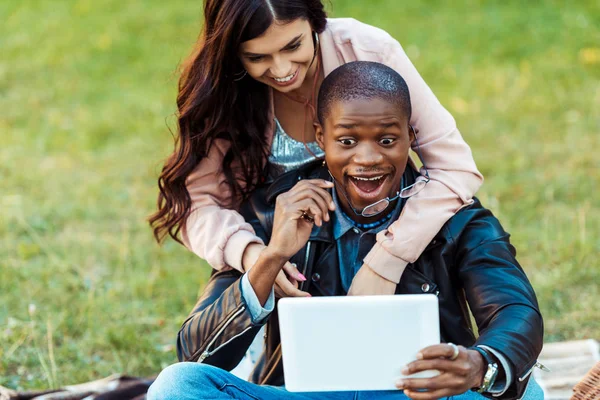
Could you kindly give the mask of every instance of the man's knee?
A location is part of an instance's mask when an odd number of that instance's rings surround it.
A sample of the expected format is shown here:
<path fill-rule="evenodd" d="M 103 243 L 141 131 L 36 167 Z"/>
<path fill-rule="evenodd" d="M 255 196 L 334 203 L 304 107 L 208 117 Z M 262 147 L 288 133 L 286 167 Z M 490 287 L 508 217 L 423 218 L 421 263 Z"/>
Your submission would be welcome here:
<path fill-rule="evenodd" d="M 158 376 L 149 389 L 147 398 L 150 400 L 159 399 L 176 399 L 197 398 L 196 393 L 200 392 L 207 394 L 212 390 L 219 390 L 219 386 L 223 384 L 221 375 L 226 372 L 213 366 L 200 363 L 186 362 L 171 365 L 163 370 Z"/>

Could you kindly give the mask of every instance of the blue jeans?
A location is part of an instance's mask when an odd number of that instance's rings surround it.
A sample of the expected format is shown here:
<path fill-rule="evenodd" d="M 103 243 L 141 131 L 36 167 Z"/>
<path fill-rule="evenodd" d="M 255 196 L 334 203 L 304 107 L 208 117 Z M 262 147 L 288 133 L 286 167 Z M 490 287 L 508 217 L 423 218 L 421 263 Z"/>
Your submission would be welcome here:
<path fill-rule="evenodd" d="M 148 391 L 148 400 L 184 399 L 245 399 L 268 400 L 282 399 L 293 400 L 408 400 L 401 390 L 379 391 L 345 392 L 313 392 L 297 393 L 287 392 L 284 387 L 268 386 L 263 386 L 245 381 L 222 369 L 201 363 L 184 362 L 171 365 L 161 372 Z M 543 400 L 543 391 L 532 378 L 524 395 L 524 400 Z M 469 391 L 460 395 L 451 397 L 452 400 L 484 400 L 484 397 L 477 393 Z"/>

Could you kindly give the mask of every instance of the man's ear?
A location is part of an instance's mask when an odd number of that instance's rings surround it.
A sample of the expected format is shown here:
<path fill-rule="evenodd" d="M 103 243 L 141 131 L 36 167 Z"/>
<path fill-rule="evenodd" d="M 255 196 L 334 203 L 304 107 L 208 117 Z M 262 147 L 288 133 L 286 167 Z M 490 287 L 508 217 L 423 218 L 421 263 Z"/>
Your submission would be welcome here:
<path fill-rule="evenodd" d="M 409 138 L 411 143 L 415 140 L 416 134 L 417 133 L 415 129 L 412 125 L 409 124 L 408 126 Z"/>
<path fill-rule="evenodd" d="M 316 141 L 320 148 L 324 151 L 324 132 L 323 128 L 319 122 L 315 122 L 313 125 L 315 130 L 315 135 Z"/>

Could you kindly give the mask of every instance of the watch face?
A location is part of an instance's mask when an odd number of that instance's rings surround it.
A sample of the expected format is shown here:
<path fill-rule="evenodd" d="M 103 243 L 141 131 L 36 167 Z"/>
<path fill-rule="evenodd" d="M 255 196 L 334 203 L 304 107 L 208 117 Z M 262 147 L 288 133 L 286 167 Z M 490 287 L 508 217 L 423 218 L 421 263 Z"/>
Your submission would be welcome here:
<path fill-rule="evenodd" d="M 486 373 L 485 373 L 483 382 L 482 386 L 478 392 L 482 393 L 487 391 L 494 385 L 496 378 L 498 374 L 498 365 L 495 363 L 490 363 L 492 364 L 488 364 L 488 367 Z"/>

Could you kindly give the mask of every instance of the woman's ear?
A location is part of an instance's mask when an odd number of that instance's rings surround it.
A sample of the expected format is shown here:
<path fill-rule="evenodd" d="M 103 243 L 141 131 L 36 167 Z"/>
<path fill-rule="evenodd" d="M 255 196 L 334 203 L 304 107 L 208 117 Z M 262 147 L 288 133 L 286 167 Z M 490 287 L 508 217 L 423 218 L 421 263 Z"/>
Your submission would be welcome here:
<path fill-rule="evenodd" d="M 315 131 L 315 135 L 316 141 L 319 147 L 324 151 L 325 151 L 324 142 L 324 131 L 320 123 L 316 122 L 313 124 Z"/>

